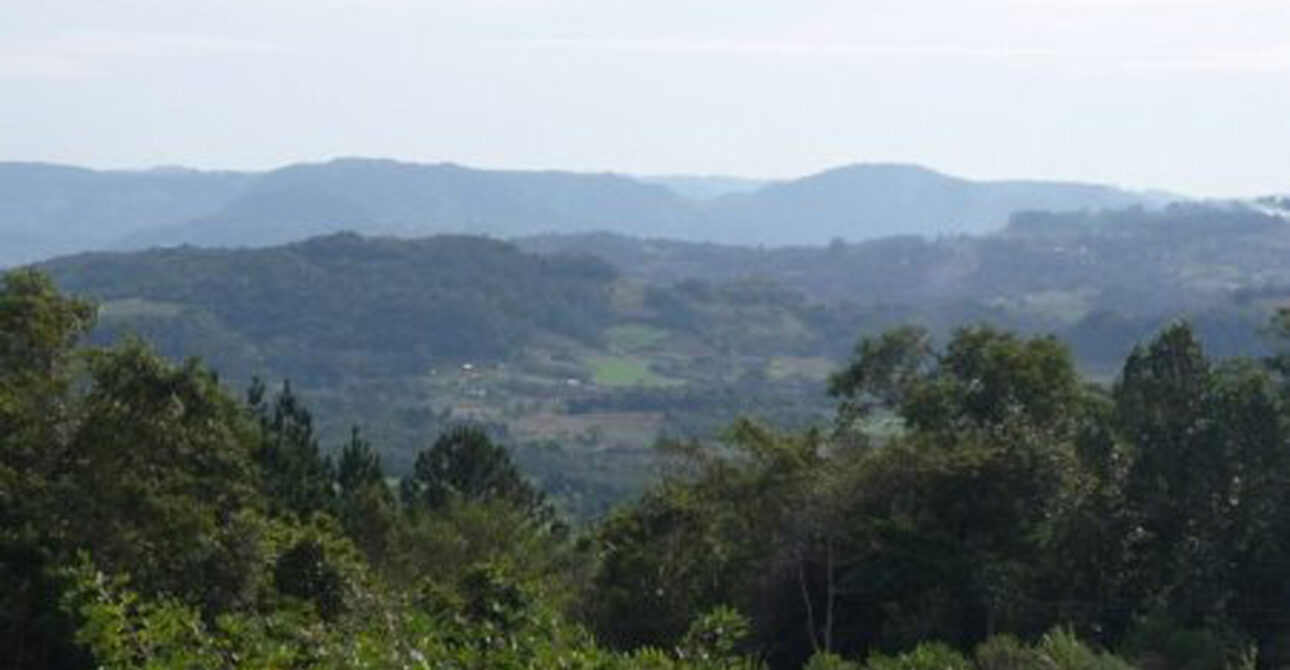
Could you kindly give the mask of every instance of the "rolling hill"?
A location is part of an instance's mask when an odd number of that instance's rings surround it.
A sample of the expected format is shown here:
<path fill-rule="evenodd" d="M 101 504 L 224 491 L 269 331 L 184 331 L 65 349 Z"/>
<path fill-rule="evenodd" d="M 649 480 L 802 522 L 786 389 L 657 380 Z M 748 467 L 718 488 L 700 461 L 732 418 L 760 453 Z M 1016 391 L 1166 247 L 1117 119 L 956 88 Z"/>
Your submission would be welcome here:
<path fill-rule="evenodd" d="M 639 484 L 650 471 L 640 466 L 658 435 L 709 436 L 746 411 L 797 426 L 823 415 L 829 407 L 823 381 L 833 364 L 822 352 L 844 353 L 853 332 L 797 295 L 772 285 L 739 282 L 723 286 L 652 287 L 621 280 L 611 265 L 584 255 L 534 255 L 504 242 L 479 237 L 441 236 L 412 240 L 368 238 L 342 233 L 274 247 L 230 250 L 187 247 L 131 252 L 96 252 L 58 259 L 41 265 L 64 290 L 93 299 L 99 306 L 96 343 L 138 335 L 174 359 L 195 355 L 211 363 L 233 390 L 243 390 L 253 377 L 290 380 L 317 411 L 325 441 L 336 445 L 357 423 L 386 451 L 389 463 L 401 472 L 421 446 L 442 428 L 462 420 L 486 425 L 520 449 L 527 465 L 582 487 L 587 475 L 570 474 L 560 463 L 600 459 L 609 479 L 623 476 Z M 845 339 L 830 343 L 832 333 L 846 333 Z"/>
<path fill-rule="evenodd" d="M 122 239 L 141 230 L 199 217 L 241 196 L 255 179 L 253 175 L 242 173 L 199 172 L 183 170 L 128 171 L 96 171 L 73 167 L 34 163 L 0 163 L 0 267 L 83 251 L 116 247 Z"/>
<path fill-rule="evenodd" d="M 325 163 L 294 165 L 267 172 L 206 172 L 178 169 L 143 171 L 96 171 L 44 164 L 0 163 L 0 267 L 82 251 L 194 245 L 214 247 L 268 246 L 346 230 L 368 235 L 421 236 L 450 232 L 509 238 L 547 233 L 607 232 L 693 241 L 769 245 L 823 244 L 833 239 L 857 241 L 898 234 L 937 235 L 984 232 L 1001 228 L 1012 213 L 1024 210 L 1070 210 L 1159 205 L 1163 196 L 1128 192 L 1105 186 L 1048 182 L 996 182 L 964 180 L 912 165 L 854 165 L 794 180 L 762 183 L 715 177 L 635 178 L 621 175 L 542 171 L 479 170 L 451 164 L 420 164 L 368 159 L 341 159 Z"/>
<path fill-rule="evenodd" d="M 591 496 L 586 512 L 623 495 L 648 475 L 649 447 L 658 436 L 709 438 L 744 413 L 794 428 L 825 420 L 833 402 L 824 394 L 827 373 L 839 366 L 858 337 L 906 323 L 921 323 L 942 339 L 956 327 L 979 322 L 1027 333 L 1054 333 L 1070 344 L 1084 372 L 1108 379 L 1129 350 L 1174 317 L 1189 316 L 1215 355 L 1256 355 L 1266 350 L 1258 332 L 1274 309 L 1290 305 L 1290 221 L 1251 207 L 1191 205 L 1098 212 L 1019 214 L 998 234 L 927 239 L 909 236 L 814 247 L 758 248 L 634 238 L 607 234 L 543 236 L 512 243 L 464 235 L 409 240 L 336 234 L 278 246 L 250 249 L 181 248 L 76 255 L 43 264 L 62 288 L 100 302 L 98 342 L 134 333 L 172 357 L 197 355 L 210 361 L 234 389 L 254 377 L 292 380 L 323 419 L 321 429 L 331 444 L 341 441 L 351 424 L 365 425 L 399 470 L 428 436 L 459 420 L 482 423 L 506 438 L 526 467 Z"/>

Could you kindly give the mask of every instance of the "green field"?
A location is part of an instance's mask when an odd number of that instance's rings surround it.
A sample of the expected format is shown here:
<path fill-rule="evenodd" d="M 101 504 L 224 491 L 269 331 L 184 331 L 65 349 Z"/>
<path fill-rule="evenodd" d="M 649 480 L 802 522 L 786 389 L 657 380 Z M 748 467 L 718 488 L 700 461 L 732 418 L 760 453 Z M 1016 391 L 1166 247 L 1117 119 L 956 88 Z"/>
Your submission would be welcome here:
<path fill-rule="evenodd" d="M 611 349 L 623 351 L 637 351 L 657 346 L 665 340 L 669 335 L 668 331 L 652 326 L 641 324 L 627 324 L 613 326 L 605 331 L 605 342 Z"/>
<path fill-rule="evenodd" d="M 589 360 L 593 370 L 593 379 L 597 385 L 612 387 L 641 386 L 657 387 L 676 386 L 684 382 L 660 375 L 651 370 L 647 360 L 629 356 L 596 356 Z"/>

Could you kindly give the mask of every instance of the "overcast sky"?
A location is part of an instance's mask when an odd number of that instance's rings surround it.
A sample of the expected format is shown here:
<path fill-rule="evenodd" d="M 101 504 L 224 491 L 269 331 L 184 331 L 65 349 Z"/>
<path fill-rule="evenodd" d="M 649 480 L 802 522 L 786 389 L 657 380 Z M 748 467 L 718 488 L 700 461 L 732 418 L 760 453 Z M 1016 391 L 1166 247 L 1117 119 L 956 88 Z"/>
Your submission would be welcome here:
<path fill-rule="evenodd" d="M 212 168 L 261 168 L 350 154 L 491 167 L 546 168 L 644 173 L 714 173 L 767 177 L 799 175 L 843 163 L 875 161 L 915 162 L 970 177 L 1066 178 L 1172 189 L 1203 196 L 1290 192 L 1290 0 L 0 0 L 0 160 L 44 160 L 113 168 L 181 164 Z"/>

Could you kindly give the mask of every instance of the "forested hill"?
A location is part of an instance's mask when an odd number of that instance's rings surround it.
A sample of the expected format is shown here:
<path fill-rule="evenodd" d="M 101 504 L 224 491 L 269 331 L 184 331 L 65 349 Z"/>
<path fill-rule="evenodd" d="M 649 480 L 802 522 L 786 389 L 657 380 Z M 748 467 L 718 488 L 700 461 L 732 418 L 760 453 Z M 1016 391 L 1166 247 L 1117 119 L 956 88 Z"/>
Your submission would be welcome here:
<path fill-rule="evenodd" d="M 871 309 L 916 306 L 914 319 L 926 323 L 931 314 L 954 304 L 961 315 L 972 305 L 979 317 L 1021 328 L 1064 333 L 1084 361 L 1095 355 L 1109 361 L 1120 359 L 1131 345 L 1171 318 L 1186 314 L 1206 322 L 1221 311 L 1223 319 L 1236 318 L 1236 312 L 1281 303 L 1290 292 L 1290 221 L 1270 201 L 1259 207 L 1222 203 L 1175 204 L 1156 210 L 1138 208 L 1065 213 L 1024 212 L 1014 215 L 1005 229 L 995 234 L 931 239 L 907 236 L 815 247 L 761 248 L 633 238 L 605 234 L 532 237 L 517 241 L 522 247 L 540 253 L 589 253 L 610 261 L 627 276 L 652 284 L 682 276 L 717 283 L 750 276 L 769 277 L 823 304 L 847 302 Z M 1213 341 L 1224 353 L 1250 353 L 1248 335 L 1238 350 Z"/>
<path fill-rule="evenodd" d="M 404 469 L 425 435 L 461 420 L 485 424 L 521 443 L 554 442 L 643 451 L 661 434 L 710 436 L 740 413 L 752 410 L 796 424 L 825 410 L 823 383 L 832 355 L 843 355 L 855 337 L 855 319 L 817 307 L 774 284 L 648 286 L 620 280 L 614 267 L 587 255 L 534 255 L 505 242 L 477 237 L 442 236 L 415 240 L 364 237 L 343 233 L 270 248 L 221 250 L 186 247 L 135 252 L 82 254 L 41 265 L 64 291 L 93 300 L 99 306 L 95 342 L 106 343 L 137 334 L 170 358 L 197 356 L 217 367 L 227 384 L 240 390 L 254 377 L 291 380 L 327 418 L 320 430 L 327 440 L 339 440 L 353 423 L 372 428 L 396 469 Z M 737 395 L 734 390 L 749 375 L 766 382 Z M 597 495 L 595 507 L 614 497 Z"/>
<path fill-rule="evenodd" d="M 373 443 L 356 430 L 333 459 L 322 452 L 311 409 L 292 388 L 256 386 L 239 402 L 201 362 L 170 363 L 136 340 L 98 349 L 78 344 L 95 319 L 92 304 L 61 294 L 39 270 L 0 274 L 0 667 L 20 669 L 430 668 L 544 670 L 1250 670 L 1288 666 L 1290 631 L 1290 489 L 1290 311 L 1269 323 L 1279 356 L 1216 362 L 1187 324 L 1171 325 L 1135 349 L 1110 387 L 1080 378 L 1060 341 L 977 326 L 961 329 L 941 346 L 915 326 L 864 339 L 828 383 L 839 404 L 829 430 L 778 431 L 747 418 L 729 425 L 723 445 L 676 444 L 672 473 L 586 530 L 566 526 L 545 492 L 560 493 L 548 479 L 538 488 L 515 467 L 511 451 L 475 426 L 457 426 L 428 439 L 395 487 Z M 587 468 L 599 454 L 583 448 L 575 462 Z M 749 379 L 739 395 L 753 394 L 764 382 Z"/>
<path fill-rule="evenodd" d="M 0 266 L 41 260 L 57 255 L 84 251 L 192 244 L 216 247 L 265 246 L 346 230 L 367 234 L 413 237 L 445 233 L 487 234 L 500 237 L 597 231 L 713 242 L 764 244 L 824 244 L 834 237 L 854 241 L 895 234 L 977 233 L 1000 228 L 1011 213 L 1025 209 L 1061 210 L 1161 204 L 1163 196 L 1128 192 L 1104 186 L 1047 182 L 995 182 L 963 180 L 913 165 L 855 165 L 797 179 L 765 183 L 715 178 L 638 178 L 612 174 L 474 169 L 451 164 L 419 164 L 367 159 L 341 159 L 325 163 L 293 165 L 262 173 L 203 172 L 179 169 L 144 171 L 98 171 L 51 165 L 0 162 Z"/>
<path fill-rule="evenodd" d="M 338 234 L 274 248 L 233 250 L 179 248 L 122 254 L 98 253 L 65 258 L 44 266 L 64 289 L 100 301 L 105 316 L 132 318 L 134 327 L 164 337 L 176 337 L 177 328 L 203 328 L 229 348 L 244 344 L 263 362 L 266 354 L 274 369 L 314 371 L 325 377 L 343 372 L 346 360 L 359 360 L 371 372 L 424 366 L 435 360 L 503 359 L 540 332 L 578 339 L 593 339 L 609 320 L 608 286 L 615 276 L 614 268 L 589 257 L 537 257 L 505 243 L 478 237 L 441 237 L 418 240 L 363 238 L 353 234 Z M 235 356 L 220 362 L 238 367 Z M 172 326 L 148 326 L 156 321 Z M 254 367 L 254 358 L 241 364 Z"/>
<path fill-rule="evenodd" d="M 63 289 L 99 302 L 98 342 L 111 341 L 128 332 L 141 335 L 169 357 L 197 355 L 212 363 L 235 389 L 253 377 L 293 380 L 327 419 L 321 431 L 333 444 L 355 423 L 374 428 L 396 471 L 406 469 L 424 436 L 460 420 L 482 423 L 517 444 L 577 445 L 568 451 L 525 452 L 528 465 L 576 489 L 583 510 L 592 514 L 634 488 L 645 448 L 659 436 L 711 437 L 739 415 L 754 414 L 782 426 L 798 427 L 822 420 L 833 405 L 824 392 L 827 376 L 860 336 L 907 323 L 921 324 L 939 339 L 966 325 L 985 322 L 1026 333 L 1053 333 L 1070 344 L 1082 372 L 1109 380 L 1132 348 L 1178 316 L 1189 318 L 1214 355 L 1262 355 L 1261 331 L 1274 309 L 1290 304 L 1290 225 L 1278 216 L 1240 207 L 1189 205 L 1154 211 L 1138 209 L 1079 214 L 1025 214 L 999 235 L 928 240 L 906 237 L 812 248 L 768 249 L 643 240 L 609 235 L 533 238 L 522 242 L 527 251 L 493 239 L 452 236 L 410 240 L 339 234 L 272 248 L 225 250 L 192 248 L 80 255 L 44 265 Z"/>

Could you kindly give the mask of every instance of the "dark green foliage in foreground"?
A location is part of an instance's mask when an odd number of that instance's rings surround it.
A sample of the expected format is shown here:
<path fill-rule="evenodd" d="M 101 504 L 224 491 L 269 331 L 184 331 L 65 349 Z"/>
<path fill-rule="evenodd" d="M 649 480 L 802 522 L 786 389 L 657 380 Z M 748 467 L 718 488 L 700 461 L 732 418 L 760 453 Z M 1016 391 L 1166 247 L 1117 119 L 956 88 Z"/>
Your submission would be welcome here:
<path fill-rule="evenodd" d="M 457 501 L 476 502 L 503 501 L 525 510 L 536 509 L 541 503 L 540 497 L 522 478 L 512 464 L 505 449 L 492 443 L 482 429 L 470 426 L 463 426 L 451 430 L 440 437 L 430 449 L 418 455 L 411 474 L 403 480 L 399 490 L 404 503 L 408 507 L 423 506 L 430 509 L 438 509 Z"/>
<path fill-rule="evenodd" d="M 281 391 L 270 406 L 265 399 L 265 387 L 257 378 L 249 391 L 247 404 L 259 424 L 262 441 L 253 455 L 263 472 L 269 499 L 280 503 L 286 511 L 302 515 L 328 508 L 334 495 L 333 484 L 334 476 L 331 463 L 322 457 L 318 440 L 314 433 L 312 416 L 295 395 L 289 383 L 284 383 Z"/>
<path fill-rule="evenodd" d="M 455 614 L 489 608 L 474 601 L 468 575 L 496 565 L 502 580 L 545 602 L 559 602 L 577 565 L 567 541 L 529 519 L 533 510 L 510 499 L 454 499 L 446 510 L 399 509 L 372 450 L 355 434 L 336 469 L 319 456 L 308 413 L 287 387 L 269 404 L 257 388 L 249 408 L 234 401 L 200 363 L 168 364 L 136 340 L 108 350 L 77 349 L 74 341 L 90 326 L 90 308 L 58 294 L 44 277 L 31 271 L 6 274 L 0 296 L 0 351 L 5 357 L 0 380 L 0 513 L 0 645 L 5 651 L 2 667 L 299 667 L 313 657 L 334 667 L 354 667 L 348 650 L 365 636 L 403 635 L 389 626 L 406 624 L 421 630 L 389 653 L 455 654 L 471 649 L 466 667 L 493 667 L 489 654 L 474 648 L 490 634 L 470 623 L 452 631 Z M 538 624 L 565 627 L 552 610 L 507 632 L 543 641 Z M 496 480 L 523 483 L 505 460 L 492 464 Z M 406 587 L 427 597 L 414 603 L 395 595 Z M 372 667 L 388 667 L 377 655 Z M 582 635 L 568 626 L 570 640 Z"/>
<path fill-rule="evenodd" d="M 688 618 L 718 603 L 731 603 L 752 615 L 756 645 L 776 667 L 793 667 L 821 651 L 854 658 L 940 639 L 964 650 L 1004 632 L 1032 638 L 1061 625 L 1142 659 L 1155 658 L 1170 667 L 1223 667 L 1252 661 L 1274 668 L 1287 660 L 1290 530 L 1290 409 L 1280 367 L 1255 361 L 1211 362 L 1187 324 L 1174 324 L 1133 353 L 1111 392 L 1082 383 L 1062 345 L 1047 337 L 1026 338 L 981 327 L 962 329 L 940 350 L 919 330 L 903 329 L 860 343 L 851 364 L 832 379 L 843 408 L 833 436 L 780 434 L 748 424 L 735 427 L 725 450 L 690 449 L 689 467 L 601 525 L 597 533 L 603 556 L 595 574 L 592 624 L 605 639 L 627 647 L 678 640 Z M 980 667 L 1055 667 L 1030 650 L 995 639 L 977 655 Z M 1122 667 L 1122 662 L 1090 652 L 1061 635 L 1044 637 L 1057 667 Z M 972 667 L 943 647 L 920 647 L 913 656 L 871 658 L 869 667 Z M 893 414 L 903 427 L 877 437 L 866 428 L 868 417 Z M 849 667 L 817 656 L 812 667 Z"/>
<path fill-rule="evenodd" d="M 1134 352 L 1110 391 L 1082 383 L 1058 342 L 973 326 L 938 348 L 914 329 L 863 342 L 832 386 L 845 410 L 830 431 L 780 432 L 746 420 L 731 426 L 725 449 L 674 443 L 675 473 L 581 538 L 573 540 L 499 447 L 475 428 L 447 432 L 425 452 L 395 497 L 371 446 L 355 431 L 334 464 L 320 456 L 308 412 L 287 386 L 271 403 L 255 388 L 249 406 L 234 401 L 200 363 L 168 364 L 135 340 L 104 351 L 76 347 L 92 313 L 86 305 L 60 295 L 42 275 L 23 271 L 4 276 L 0 307 L 0 642 L 6 667 L 89 668 L 636 668 L 721 670 L 739 668 L 874 669 L 1128 668 L 1127 658 L 1168 668 L 1278 667 L 1288 660 L 1290 412 L 1281 361 L 1211 361 L 1187 325 L 1173 325 Z M 895 416 L 896 429 L 875 435 L 868 420 Z"/>

